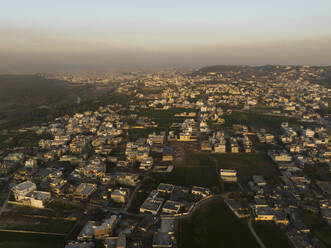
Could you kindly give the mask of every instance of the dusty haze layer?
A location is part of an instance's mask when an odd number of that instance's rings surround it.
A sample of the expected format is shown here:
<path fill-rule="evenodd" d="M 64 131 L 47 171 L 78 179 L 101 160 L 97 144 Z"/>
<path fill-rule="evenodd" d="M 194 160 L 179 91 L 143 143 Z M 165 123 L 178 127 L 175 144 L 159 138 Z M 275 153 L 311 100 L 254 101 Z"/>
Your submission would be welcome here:
<path fill-rule="evenodd" d="M 308 1 L 278 1 L 272 0 L 267 2 L 238 0 L 231 3 L 213 0 L 201 1 L 170 1 L 164 2 L 147 0 L 139 1 L 93 1 L 58 1 L 54 2 L 37 0 L 27 1 L 14 0 L 3 4 L 0 19 L 0 73 L 48 72 L 78 69 L 136 69 L 187 66 L 197 66 L 213 64 L 246 64 L 250 65 L 271 64 L 288 64 L 329 65 L 331 60 L 331 31 L 329 27 L 331 2 L 326 0 Z"/>

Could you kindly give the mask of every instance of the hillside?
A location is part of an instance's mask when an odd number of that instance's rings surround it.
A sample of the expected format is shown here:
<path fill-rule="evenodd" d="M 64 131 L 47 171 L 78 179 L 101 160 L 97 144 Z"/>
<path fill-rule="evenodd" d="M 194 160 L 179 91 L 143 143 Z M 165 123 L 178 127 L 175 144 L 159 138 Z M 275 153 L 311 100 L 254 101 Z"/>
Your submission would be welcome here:
<path fill-rule="evenodd" d="M 23 116 L 31 110 L 41 108 L 54 108 L 56 105 L 64 103 L 74 103 L 78 96 L 84 96 L 89 95 L 94 96 L 94 87 L 90 85 L 84 85 L 76 86 L 60 80 L 48 79 L 38 75 L 0 75 L 0 125 L 20 116 Z"/>
<path fill-rule="evenodd" d="M 0 103 L 7 102 L 14 102 L 17 104 L 21 103 L 24 104 L 29 104 L 34 102 L 41 103 L 40 100 L 43 102 L 50 102 L 55 100 L 59 100 L 65 98 L 68 94 L 68 85 L 66 82 L 62 81 L 46 79 L 40 76 L 36 75 L 0 75 Z"/>

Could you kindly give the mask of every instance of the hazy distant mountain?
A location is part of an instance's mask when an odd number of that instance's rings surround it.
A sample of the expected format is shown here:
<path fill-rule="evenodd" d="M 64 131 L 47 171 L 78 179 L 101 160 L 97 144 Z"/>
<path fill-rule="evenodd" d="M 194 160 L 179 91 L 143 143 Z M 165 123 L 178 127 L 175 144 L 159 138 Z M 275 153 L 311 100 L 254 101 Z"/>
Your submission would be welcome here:
<path fill-rule="evenodd" d="M 232 65 L 214 65 L 212 66 L 207 66 L 200 69 L 199 68 L 199 72 L 205 73 L 212 72 L 223 72 L 232 71 L 236 71 L 240 70 L 244 68 L 246 68 L 249 66 Z"/>
<path fill-rule="evenodd" d="M 51 102 L 55 100 L 59 100 L 65 98 L 69 94 L 68 90 L 68 84 L 63 81 L 46 79 L 38 75 L 0 75 L 0 102 L 6 102 L 11 101 L 17 104 L 28 104 L 34 102 L 37 104 L 44 102 Z"/>
<path fill-rule="evenodd" d="M 0 75 L 0 124 L 5 123 L 20 116 L 23 117 L 31 111 L 35 109 L 44 108 L 53 108 L 57 105 L 65 103 L 74 103 L 78 96 L 82 97 L 82 94 L 94 96 L 94 92 L 91 86 L 87 85 L 83 86 L 76 86 L 64 81 L 52 79 L 47 79 L 39 75 Z"/>
<path fill-rule="evenodd" d="M 254 75 L 262 75 L 266 73 L 269 73 L 273 71 L 281 71 L 288 70 L 287 66 L 283 65 L 282 66 L 272 65 L 255 66 L 237 65 L 212 65 L 214 66 L 209 66 L 203 67 L 194 73 L 192 74 L 204 74 L 212 72 L 219 73 L 223 73 L 231 71 L 235 72 L 240 71 L 245 72 L 254 73 Z M 312 68 L 323 69 L 324 71 L 321 75 L 322 77 L 318 79 L 314 78 L 313 79 L 309 78 L 307 78 L 307 80 L 318 83 L 324 85 L 329 88 L 331 87 L 331 66 L 312 66 Z M 298 69 L 302 66 L 291 66 L 292 70 L 294 68 Z"/>

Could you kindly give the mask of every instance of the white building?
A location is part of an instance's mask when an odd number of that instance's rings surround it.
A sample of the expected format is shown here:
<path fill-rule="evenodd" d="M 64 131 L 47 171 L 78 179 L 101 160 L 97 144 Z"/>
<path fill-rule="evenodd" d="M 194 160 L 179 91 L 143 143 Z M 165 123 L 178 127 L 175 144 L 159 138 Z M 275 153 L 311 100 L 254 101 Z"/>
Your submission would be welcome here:
<path fill-rule="evenodd" d="M 152 168 L 153 164 L 153 158 L 149 157 L 145 158 L 143 158 L 140 165 L 139 169 L 144 170 L 148 170 Z"/>
<path fill-rule="evenodd" d="M 51 199 L 51 195 L 50 192 L 34 191 L 26 197 L 25 200 L 29 200 L 30 202 L 30 206 L 33 207 L 39 208 L 43 208 L 45 207 L 45 203 L 49 201 Z"/>
<path fill-rule="evenodd" d="M 224 169 L 220 169 L 220 175 L 221 179 L 227 182 L 236 182 L 237 180 L 237 172 L 236 170 Z"/>
<path fill-rule="evenodd" d="M 36 190 L 36 184 L 31 182 L 32 181 L 26 181 L 17 185 L 12 188 L 12 191 L 16 200 L 19 201 L 25 199 L 26 195 L 27 195 L 35 190 Z"/>

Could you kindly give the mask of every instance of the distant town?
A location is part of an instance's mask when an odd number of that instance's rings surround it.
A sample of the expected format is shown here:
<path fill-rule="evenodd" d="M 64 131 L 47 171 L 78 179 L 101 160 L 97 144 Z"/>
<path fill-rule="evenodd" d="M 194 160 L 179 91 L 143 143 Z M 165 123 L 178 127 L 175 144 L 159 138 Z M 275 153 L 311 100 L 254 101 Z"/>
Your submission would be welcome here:
<path fill-rule="evenodd" d="M 327 69 L 322 67 L 298 66 L 212 66 L 190 71 L 132 72 L 121 73 L 93 72 L 61 73 L 40 75 L 45 79 L 60 80 L 79 85 L 92 85 L 97 88 L 106 89 L 110 84 L 114 90 L 101 100 L 88 99 L 92 105 L 85 104 L 82 97 L 72 101 L 73 107 L 87 105 L 78 112 L 55 116 L 52 120 L 29 123 L 0 131 L 0 233 L 22 233 L 34 235 L 50 235 L 57 245 L 48 247 L 83 248 L 104 247 L 108 248 L 141 247 L 169 248 L 204 247 L 227 247 L 242 236 L 242 242 L 249 247 L 295 247 L 306 248 L 331 246 L 331 106 L 331 81 L 326 77 Z"/>

